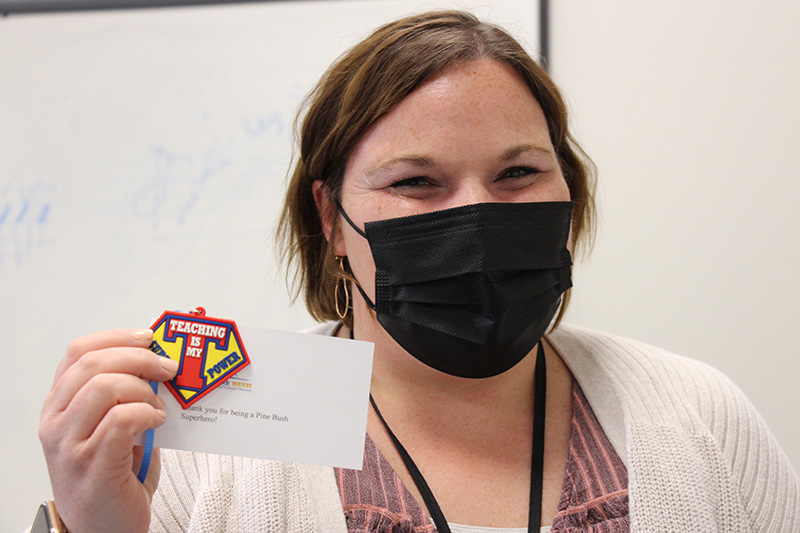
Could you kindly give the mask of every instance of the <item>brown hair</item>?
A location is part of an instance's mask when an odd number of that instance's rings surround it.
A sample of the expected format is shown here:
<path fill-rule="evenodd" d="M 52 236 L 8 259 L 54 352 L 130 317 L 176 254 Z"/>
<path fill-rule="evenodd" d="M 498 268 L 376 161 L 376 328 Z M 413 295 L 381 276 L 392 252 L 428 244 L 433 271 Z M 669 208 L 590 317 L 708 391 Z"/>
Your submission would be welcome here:
<path fill-rule="evenodd" d="M 548 75 L 509 34 L 496 26 L 482 22 L 470 14 L 457 11 L 439 11 L 412 16 L 384 25 L 344 54 L 330 67 L 307 98 L 297 120 L 300 150 L 289 183 L 277 236 L 282 258 L 293 276 L 295 298 L 303 292 L 309 313 L 317 320 L 337 319 L 336 286 L 342 276 L 325 235 L 312 192 L 312 183 L 321 179 L 332 201 L 339 200 L 348 157 L 361 139 L 377 121 L 389 112 L 429 77 L 455 62 L 486 58 L 510 66 L 528 86 L 544 113 L 553 145 L 574 204 L 572 227 L 575 249 L 590 247 L 593 237 L 594 202 L 594 166 L 569 133 L 566 107 L 556 86 Z M 556 324 L 561 320 L 569 298 L 569 291 L 564 296 Z M 339 309 L 345 309 L 344 291 L 338 291 Z M 344 321 L 352 327 L 351 312 Z M 290 268 L 299 262 L 299 271 Z"/>

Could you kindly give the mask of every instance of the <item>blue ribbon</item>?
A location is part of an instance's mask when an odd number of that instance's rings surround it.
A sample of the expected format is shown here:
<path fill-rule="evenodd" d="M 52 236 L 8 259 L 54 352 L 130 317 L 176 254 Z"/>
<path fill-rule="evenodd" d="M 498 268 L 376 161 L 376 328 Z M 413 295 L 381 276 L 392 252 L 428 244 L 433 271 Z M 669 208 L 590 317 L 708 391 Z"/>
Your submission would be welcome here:
<path fill-rule="evenodd" d="M 145 433 L 145 440 L 144 449 L 139 471 L 137 475 L 138 479 L 142 484 L 144 483 L 148 473 L 152 455 L 154 436 L 154 429 L 147 429 Z M 154 381 L 150 381 L 150 385 L 156 395 L 158 392 L 158 382 Z"/>

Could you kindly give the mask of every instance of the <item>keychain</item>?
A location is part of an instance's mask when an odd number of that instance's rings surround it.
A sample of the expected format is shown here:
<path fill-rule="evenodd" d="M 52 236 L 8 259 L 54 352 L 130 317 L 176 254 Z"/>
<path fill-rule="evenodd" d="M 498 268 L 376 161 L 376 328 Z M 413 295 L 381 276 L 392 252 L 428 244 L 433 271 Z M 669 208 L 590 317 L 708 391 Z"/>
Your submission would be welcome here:
<path fill-rule="evenodd" d="M 178 374 L 165 385 L 185 410 L 248 365 L 250 361 L 235 323 L 231 320 L 207 317 L 205 309 L 200 306 L 187 313 L 166 311 L 150 326 L 155 335 L 150 349 L 159 355 L 169 357 L 179 363 Z"/>

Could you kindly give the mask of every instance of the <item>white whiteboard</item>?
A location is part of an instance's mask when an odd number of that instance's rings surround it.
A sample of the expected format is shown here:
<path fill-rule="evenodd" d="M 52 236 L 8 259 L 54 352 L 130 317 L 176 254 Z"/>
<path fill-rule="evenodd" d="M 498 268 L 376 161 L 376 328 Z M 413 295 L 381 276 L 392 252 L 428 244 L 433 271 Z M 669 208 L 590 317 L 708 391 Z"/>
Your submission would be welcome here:
<path fill-rule="evenodd" d="M 431 2 L 369 0 L 248 4 L 213 7 L 15 16 L 0 19 L 0 311 L 4 352 L 0 377 L 0 400 L 4 406 L 0 474 L 0 531 L 16 531 L 28 526 L 37 505 L 51 494 L 36 432 L 39 411 L 56 365 L 70 339 L 97 330 L 116 327 L 142 327 L 163 310 L 203 306 L 213 315 L 233 317 L 240 323 L 293 331 L 311 324 L 301 305 L 290 310 L 285 288 L 274 259 L 272 237 L 290 157 L 292 123 L 298 103 L 336 56 L 382 23 L 410 12 L 440 7 L 467 8 L 508 28 L 534 51 L 539 38 L 536 1 Z"/>

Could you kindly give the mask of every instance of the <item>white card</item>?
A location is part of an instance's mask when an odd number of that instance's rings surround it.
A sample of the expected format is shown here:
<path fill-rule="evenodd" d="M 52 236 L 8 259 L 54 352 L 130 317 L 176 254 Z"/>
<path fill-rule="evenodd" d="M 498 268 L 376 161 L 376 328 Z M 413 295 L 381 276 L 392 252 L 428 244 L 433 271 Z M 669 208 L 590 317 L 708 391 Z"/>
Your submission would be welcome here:
<path fill-rule="evenodd" d="M 159 394 L 166 403 L 167 422 L 155 430 L 154 443 L 156 447 L 357 469 L 362 468 L 373 351 L 373 343 L 320 335 L 241 327 L 239 331 L 251 361 L 249 365 L 189 408 L 183 409 L 165 386 L 160 383 Z"/>

